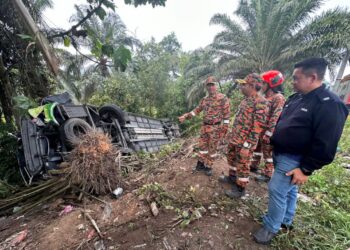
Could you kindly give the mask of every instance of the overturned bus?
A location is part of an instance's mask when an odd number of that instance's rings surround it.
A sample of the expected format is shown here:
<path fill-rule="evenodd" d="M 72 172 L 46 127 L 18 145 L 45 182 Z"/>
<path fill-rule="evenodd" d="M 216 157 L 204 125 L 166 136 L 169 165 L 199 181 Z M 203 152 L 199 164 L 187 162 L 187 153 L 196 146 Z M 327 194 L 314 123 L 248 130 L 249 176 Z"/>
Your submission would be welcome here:
<path fill-rule="evenodd" d="M 30 116 L 21 118 L 19 138 L 18 159 L 21 175 L 26 184 L 30 185 L 34 178 L 44 174 L 49 170 L 58 168 L 59 164 L 65 160 L 65 158 L 73 148 L 74 142 L 78 141 L 81 134 L 87 133 L 92 129 L 96 129 L 108 134 L 111 138 L 113 144 L 121 149 L 122 153 L 130 153 L 139 151 L 154 152 L 158 151 L 162 145 L 167 144 L 176 138 L 180 136 L 179 128 L 177 124 L 167 119 L 157 119 L 137 114 L 126 112 L 114 104 L 105 105 L 99 108 L 91 105 L 78 105 L 73 103 L 68 93 L 62 93 L 64 94 L 49 96 L 43 99 L 41 105 L 29 111 Z"/>

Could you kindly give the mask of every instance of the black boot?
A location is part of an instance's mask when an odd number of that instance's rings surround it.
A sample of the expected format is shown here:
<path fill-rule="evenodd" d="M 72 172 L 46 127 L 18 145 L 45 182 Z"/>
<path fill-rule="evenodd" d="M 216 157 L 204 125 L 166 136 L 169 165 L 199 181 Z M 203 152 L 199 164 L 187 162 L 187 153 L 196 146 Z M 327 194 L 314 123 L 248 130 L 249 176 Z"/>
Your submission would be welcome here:
<path fill-rule="evenodd" d="M 281 224 L 281 228 L 286 231 L 290 231 L 294 229 L 294 227 L 291 223 L 291 225 Z"/>
<path fill-rule="evenodd" d="M 197 164 L 194 170 L 197 171 L 205 171 L 205 166 L 203 162 L 199 161 L 197 161 Z"/>
<path fill-rule="evenodd" d="M 271 232 L 267 229 L 265 227 L 261 227 L 258 231 L 253 234 L 254 239 L 257 243 L 262 244 L 266 244 L 264 245 L 270 244 L 272 239 L 273 239 L 276 234 L 276 233 Z"/>
<path fill-rule="evenodd" d="M 229 197 L 233 199 L 236 198 L 240 198 L 244 196 L 245 194 L 245 188 L 242 187 L 235 184 L 235 186 L 234 184 L 231 190 L 225 190 L 225 194 Z"/>
<path fill-rule="evenodd" d="M 261 182 L 266 182 L 266 183 L 270 181 L 271 177 L 264 175 L 258 175 L 260 176 L 256 176 L 255 179 L 256 181 Z"/>
<path fill-rule="evenodd" d="M 259 172 L 258 171 L 258 168 L 252 167 L 250 167 L 250 172 L 255 173 Z"/>
<path fill-rule="evenodd" d="M 228 175 L 230 176 L 222 175 L 220 176 L 219 176 L 218 180 L 219 182 L 228 184 L 235 185 L 236 181 L 236 176 Z"/>
<path fill-rule="evenodd" d="M 210 176 L 212 175 L 212 168 L 205 166 L 205 167 L 204 171 L 205 175 Z"/>

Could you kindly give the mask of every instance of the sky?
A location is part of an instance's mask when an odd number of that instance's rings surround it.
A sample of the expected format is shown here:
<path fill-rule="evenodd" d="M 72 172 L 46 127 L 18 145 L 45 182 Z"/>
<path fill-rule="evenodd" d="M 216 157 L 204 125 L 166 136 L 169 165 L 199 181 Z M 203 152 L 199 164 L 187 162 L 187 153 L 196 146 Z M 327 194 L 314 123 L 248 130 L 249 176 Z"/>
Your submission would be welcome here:
<path fill-rule="evenodd" d="M 217 13 L 226 14 L 233 17 L 233 13 L 238 5 L 239 0 L 166 0 L 166 7 L 158 6 L 154 8 L 151 5 L 135 7 L 131 5 L 125 5 L 123 0 L 113 0 L 117 7 L 116 12 L 121 18 L 128 28 L 129 32 L 134 35 L 143 42 L 148 41 L 153 36 L 158 42 L 165 36 L 174 31 L 184 51 L 188 51 L 203 47 L 211 43 L 214 37 L 222 28 L 218 26 L 208 24 L 212 16 Z M 86 3 L 86 0 L 53 0 L 55 8 L 44 11 L 44 18 L 49 25 L 55 27 L 60 27 L 66 29 L 70 28 L 74 24 L 69 22 L 69 18 L 74 12 L 74 4 L 79 4 Z M 350 9 L 350 0 L 326 0 L 319 12 L 338 7 Z M 350 65 L 345 72 L 350 74 Z"/>

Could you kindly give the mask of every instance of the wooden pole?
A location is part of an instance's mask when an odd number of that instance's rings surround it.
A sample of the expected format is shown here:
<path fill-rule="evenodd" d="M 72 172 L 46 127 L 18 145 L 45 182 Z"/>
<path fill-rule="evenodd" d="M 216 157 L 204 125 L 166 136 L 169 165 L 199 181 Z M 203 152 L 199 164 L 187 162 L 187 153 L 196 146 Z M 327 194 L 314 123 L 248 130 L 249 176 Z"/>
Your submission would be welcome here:
<path fill-rule="evenodd" d="M 23 3 L 22 0 L 12 0 L 13 3 L 20 16 L 21 20 L 27 29 L 30 35 L 34 37 L 35 41 L 42 53 L 46 62 L 47 62 L 49 68 L 54 75 L 57 76 L 59 68 L 59 62 L 52 49 L 47 39 L 39 29 L 38 27 L 31 16 L 29 12 Z"/>
<path fill-rule="evenodd" d="M 333 87 L 333 91 L 338 94 L 339 94 L 340 88 L 340 82 L 342 79 L 346 65 L 350 57 L 350 53 L 348 49 L 344 54 L 343 57 L 338 73 L 334 84 Z"/>

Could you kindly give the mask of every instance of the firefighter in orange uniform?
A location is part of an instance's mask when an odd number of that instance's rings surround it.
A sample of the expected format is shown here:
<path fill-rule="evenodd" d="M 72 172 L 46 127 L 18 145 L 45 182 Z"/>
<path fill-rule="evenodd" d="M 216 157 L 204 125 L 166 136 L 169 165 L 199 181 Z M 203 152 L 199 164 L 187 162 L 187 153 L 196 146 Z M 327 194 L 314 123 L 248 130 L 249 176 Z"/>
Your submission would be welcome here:
<path fill-rule="evenodd" d="M 262 91 L 269 102 L 269 112 L 267 118 L 265 131 L 261 134 L 258 145 L 253 155 L 253 159 L 251 165 L 251 171 L 255 172 L 258 170 L 262 155 L 265 163 L 264 167 L 261 172 L 261 175 L 256 177 L 256 181 L 261 181 L 268 182 L 272 176 L 274 168 L 272 156 L 272 145 L 270 145 L 270 138 L 273 134 L 276 125 L 285 103 L 285 98 L 282 93 L 283 91 L 282 85 L 284 80 L 282 73 L 276 70 L 273 70 L 265 72 L 260 76 L 263 80 L 263 84 Z"/>
<path fill-rule="evenodd" d="M 250 161 L 258 142 L 259 137 L 264 128 L 266 120 L 266 115 L 268 111 L 268 102 L 259 92 L 262 86 L 262 80 L 258 74 L 252 73 L 247 76 L 244 80 L 239 80 L 241 90 L 245 97 L 243 101 L 239 105 L 231 131 L 228 133 L 227 137 L 228 143 L 227 160 L 230 166 L 228 176 L 220 176 L 218 181 L 232 184 L 232 190 L 225 190 L 225 194 L 231 198 L 238 198 L 245 195 L 245 189 L 249 182 L 250 168 Z"/>
<path fill-rule="evenodd" d="M 205 85 L 208 95 L 201 100 L 199 105 L 194 110 L 179 117 L 181 123 L 185 120 L 198 115 L 203 111 L 203 124 L 201 128 L 198 146 L 196 153 L 198 160 L 195 170 L 204 172 L 208 176 L 212 175 L 212 169 L 213 163 L 217 154 L 217 150 L 218 144 L 225 135 L 228 129 L 230 114 L 230 103 L 228 98 L 223 94 L 217 91 L 216 79 L 213 77 L 208 77 L 205 83 Z"/>

